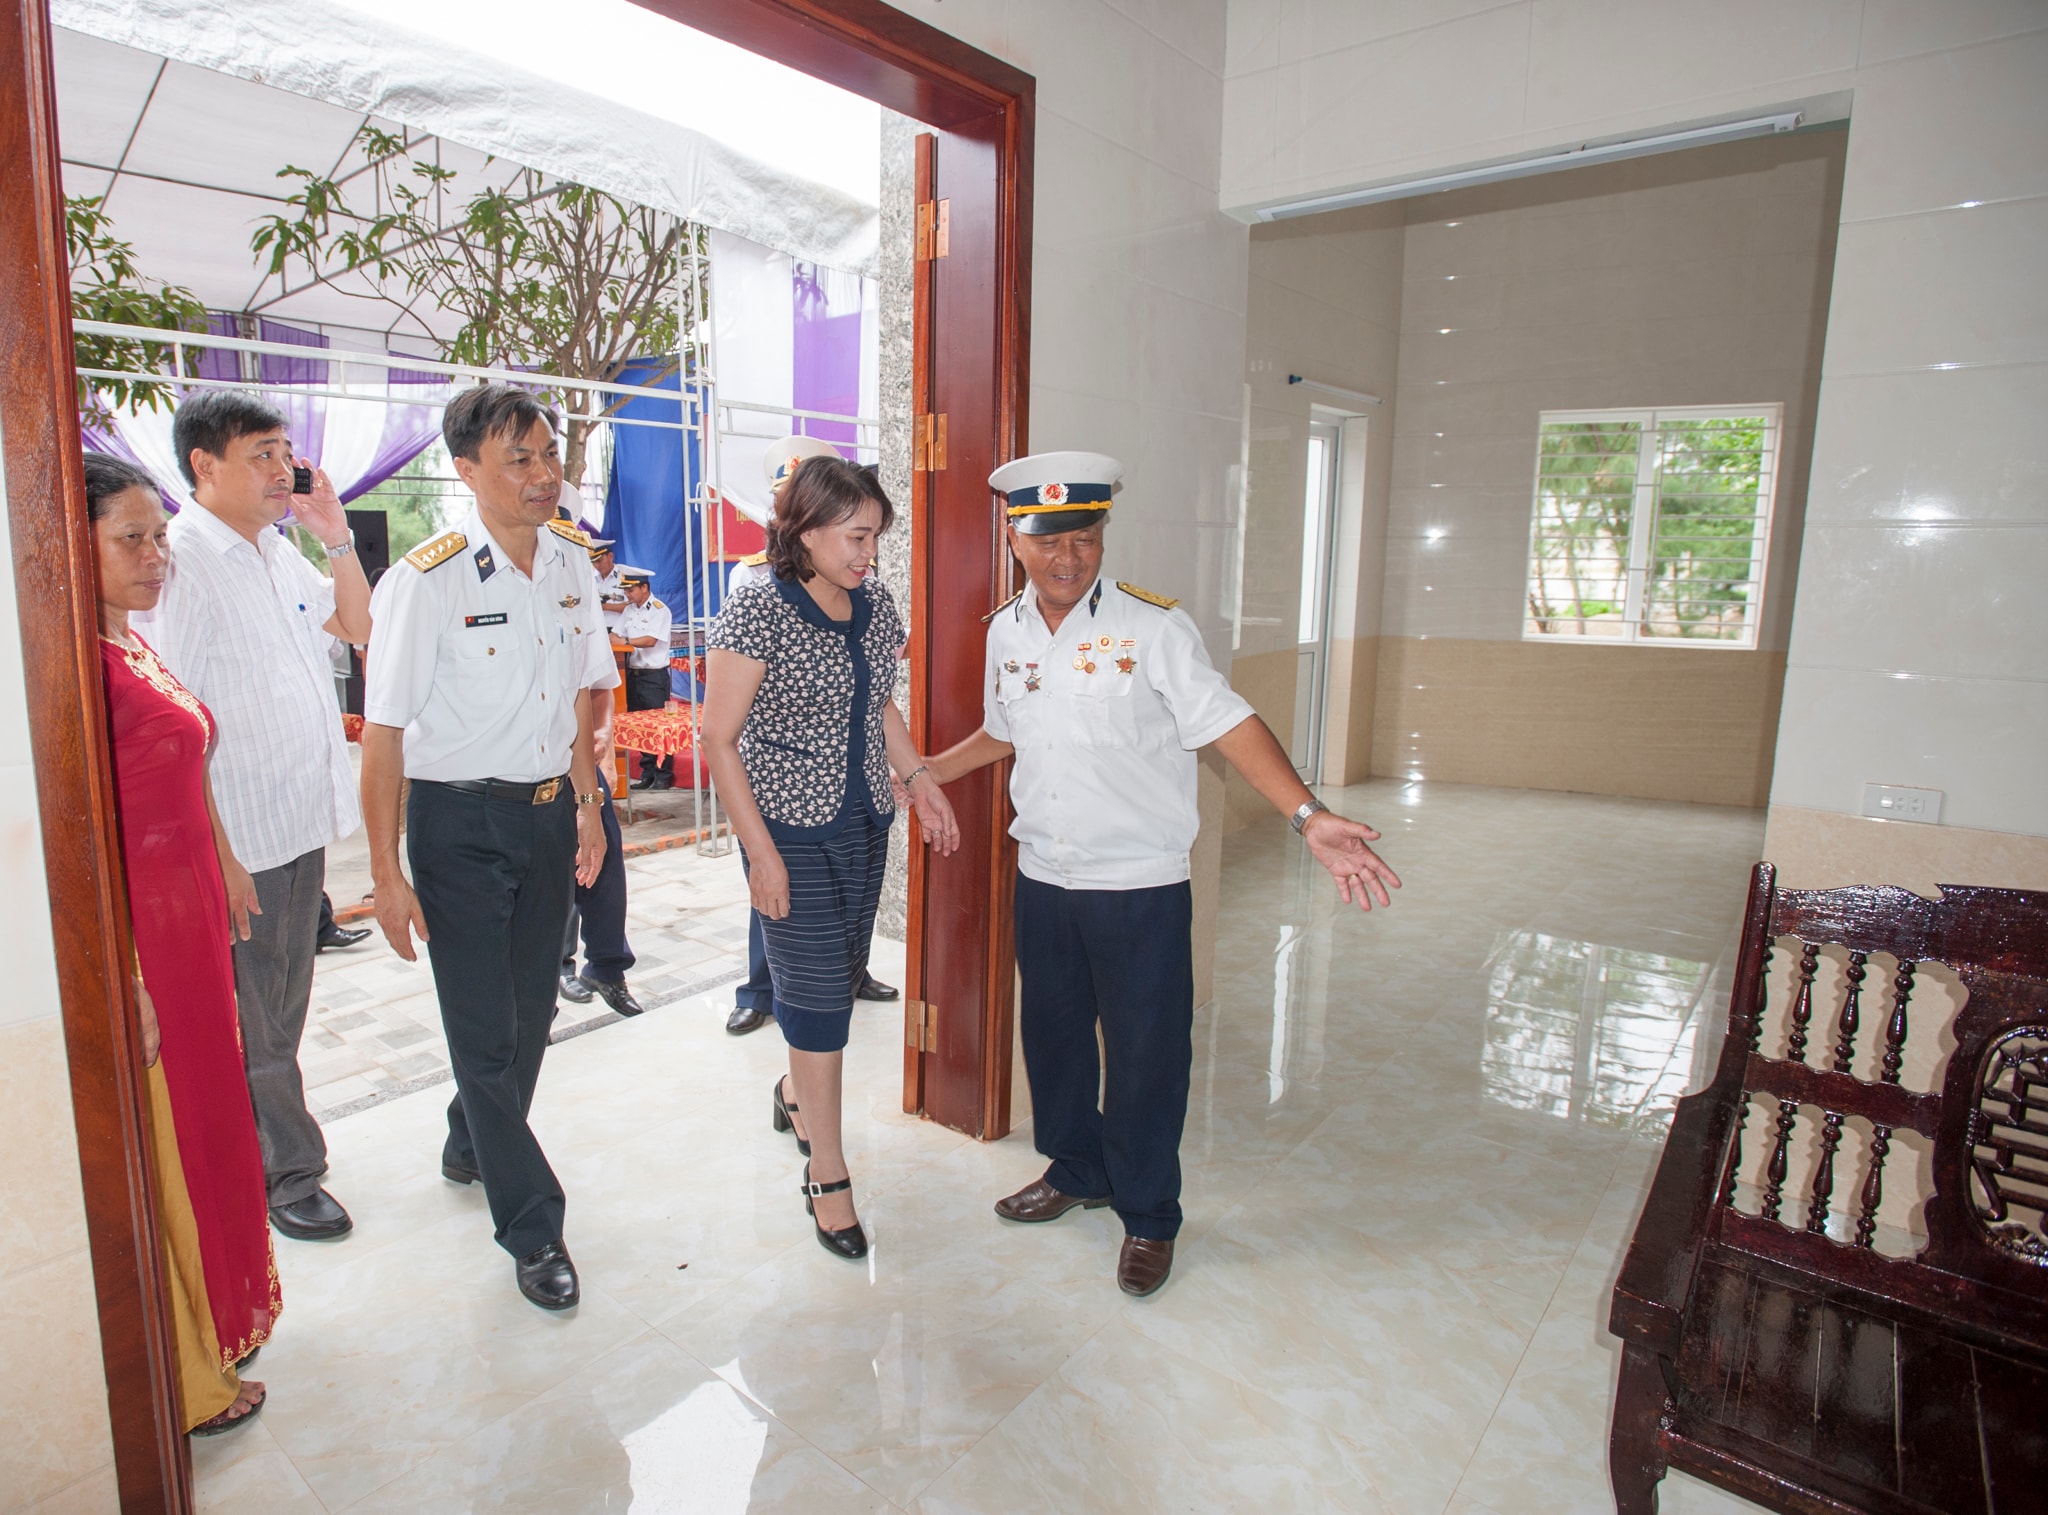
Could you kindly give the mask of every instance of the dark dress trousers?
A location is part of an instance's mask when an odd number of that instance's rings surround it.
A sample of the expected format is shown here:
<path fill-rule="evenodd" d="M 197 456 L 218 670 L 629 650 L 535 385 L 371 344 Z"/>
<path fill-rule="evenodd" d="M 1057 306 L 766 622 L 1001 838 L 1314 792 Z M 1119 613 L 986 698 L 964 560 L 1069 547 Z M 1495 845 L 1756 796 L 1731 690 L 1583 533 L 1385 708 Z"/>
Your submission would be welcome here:
<path fill-rule="evenodd" d="M 609 774 L 600 770 L 600 785 L 606 798 L 600 811 L 607 846 L 598 876 L 590 886 L 575 885 L 563 940 L 560 973 L 565 976 L 576 974 L 576 949 L 579 926 L 584 950 L 584 979 L 621 985 L 636 960 L 626 937 L 627 888 L 622 836 L 612 800 Z M 609 691 L 598 692 L 609 699 Z"/>
<path fill-rule="evenodd" d="M 411 785 L 407 813 L 408 860 L 429 936 L 427 945 L 458 1091 L 449 1108 L 444 1162 L 480 1172 L 499 1244 L 518 1258 L 562 1237 L 566 1204 L 561 1186 L 527 1123 L 556 1007 L 559 933 L 573 890 L 576 844 L 573 788 L 565 781 L 549 804 L 496 799 L 417 779 Z"/>
<path fill-rule="evenodd" d="M 1063 889 L 1019 875 L 1014 900 L 1016 955 L 1021 978 L 1020 1032 L 1031 1092 L 1035 1146 L 1051 1162 L 1045 1178 L 1060 1192 L 1088 1199 L 1114 1195 L 1114 1208 L 1130 1236 L 1171 1240 L 1181 1227 L 1179 1148 L 1189 1091 L 1193 1002 L 1190 883 L 1126 890 Z M 1097 1022 L 1108 1078 L 1098 1059 Z"/>

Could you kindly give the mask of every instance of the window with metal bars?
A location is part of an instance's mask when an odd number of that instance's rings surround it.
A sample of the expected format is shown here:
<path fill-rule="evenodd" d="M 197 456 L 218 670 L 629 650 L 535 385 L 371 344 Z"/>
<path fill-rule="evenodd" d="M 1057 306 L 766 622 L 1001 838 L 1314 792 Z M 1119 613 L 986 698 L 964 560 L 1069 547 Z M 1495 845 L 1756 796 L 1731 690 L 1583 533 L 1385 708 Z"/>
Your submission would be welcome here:
<path fill-rule="evenodd" d="M 1756 644 L 1781 429 L 1780 405 L 1736 407 L 1542 412 L 1537 450 L 1524 638 L 1753 648 Z"/>

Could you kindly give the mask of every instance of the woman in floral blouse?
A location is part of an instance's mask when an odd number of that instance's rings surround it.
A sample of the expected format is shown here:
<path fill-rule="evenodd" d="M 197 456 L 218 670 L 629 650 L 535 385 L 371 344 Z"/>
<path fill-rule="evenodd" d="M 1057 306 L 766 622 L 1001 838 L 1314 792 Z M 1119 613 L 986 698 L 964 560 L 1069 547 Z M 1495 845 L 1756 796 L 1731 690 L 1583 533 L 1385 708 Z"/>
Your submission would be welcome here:
<path fill-rule="evenodd" d="M 948 802 L 921 762 L 892 696 L 906 629 L 885 586 L 872 572 L 878 539 L 893 521 L 893 508 L 871 472 L 835 457 L 803 461 L 781 498 L 766 546 L 773 579 L 745 585 L 730 596 L 711 631 L 702 729 L 706 758 L 742 847 L 753 905 L 762 918 L 776 1018 L 790 1049 L 789 1075 L 772 1090 L 775 1129 L 792 1130 L 807 1161 L 803 1189 L 821 1245 L 841 1257 L 863 1258 L 868 1242 L 855 1213 L 841 1135 L 842 1069 L 855 991 L 865 972 L 894 811 L 891 770 L 908 786 L 927 842 L 948 854 L 958 846 L 958 827 Z"/>

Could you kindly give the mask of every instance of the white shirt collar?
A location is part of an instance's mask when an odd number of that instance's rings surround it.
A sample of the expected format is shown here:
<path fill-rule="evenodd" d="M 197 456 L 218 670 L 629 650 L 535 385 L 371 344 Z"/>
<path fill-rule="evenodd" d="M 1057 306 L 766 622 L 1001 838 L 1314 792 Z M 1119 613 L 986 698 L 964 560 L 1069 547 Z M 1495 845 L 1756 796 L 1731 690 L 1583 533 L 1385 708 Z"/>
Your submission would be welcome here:
<path fill-rule="evenodd" d="M 463 529 L 463 534 L 473 544 L 469 550 L 473 557 L 478 542 L 489 546 L 495 571 L 517 570 L 514 561 L 501 542 L 491 533 L 481 514 L 480 506 L 473 505 Z M 548 568 L 563 560 L 565 543 L 556 533 L 543 526 L 536 529 L 536 543 L 531 580 L 537 583 Z"/>
<path fill-rule="evenodd" d="M 228 523 L 201 504 L 196 501 L 179 512 L 178 519 L 188 523 L 186 530 L 208 545 L 218 554 L 225 554 L 239 545 L 261 552 L 260 532 L 258 540 L 253 542 Z M 277 529 L 273 526 L 265 529 L 273 532 Z"/>

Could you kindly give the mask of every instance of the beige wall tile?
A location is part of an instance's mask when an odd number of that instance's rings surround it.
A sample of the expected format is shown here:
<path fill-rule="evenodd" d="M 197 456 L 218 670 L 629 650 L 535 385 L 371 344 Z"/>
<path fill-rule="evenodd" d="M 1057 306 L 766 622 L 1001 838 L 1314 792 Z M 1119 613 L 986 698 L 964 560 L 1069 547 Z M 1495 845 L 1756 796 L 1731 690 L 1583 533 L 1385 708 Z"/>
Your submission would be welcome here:
<path fill-rule="evenodd" d="M 1372 736 L 1378 674 L 1379 638 L 1333 638 L 1330 649 L 1325 738 L 1320 782 L 1329 785 L 1349 785 L 1362 782 L 1371 774 Z"/>
<path fill-rule="evenodd" d="M 1279 737 L 1284 747 L 1293 724 L 1298 651 L 1291 647 L 1284 650 L 1236 657 L 1231 664 L 1231 686 L 1253 705 L 1255 711 Z M 1224 766 L 1226 772 L 1223 834 L 1229 834 L 1273 813 L 1271 806 L 1238 774 Z"/>
<path fill-rule="evenodd" d="M 54 1496 L 111 1461 L 111 1438 L 61 1021 L 54 1015 L 0 1028 L 0 1152 L 7 1153 L 6 1184 L 0 1191 L 0 1232 L 9 1246 L 0 1268 L 0 1362 L 8 1366 L 0 1384 L 0 1511 L 22 1510 Z M 104 1506 L 90 1490 L 80 1489 L 75 1502 L 54 1499 L 51 1508 L 88 1510 Z"/>
<path fill-rule="evenodd" d="M 1777 866 L 1780 887 L 1806 889 L 1839 887 L 1854 884 L 1897 884 L 1933 898 L 1943 883 L 2048 891 L 2048 838 L 1961 827 L 1885 821 L 1796 806 L 1773 804 L 1769 807 L 1763 857 Z"/>
<path fill-rule="evenodd" d="M 1381 638 L 1371 771 L 1377 775 L 1746 806 L 1766 803 L 1778 705 L 1785 669 L 1783 654 L 1473 641 L 1453 638 Z"/>

